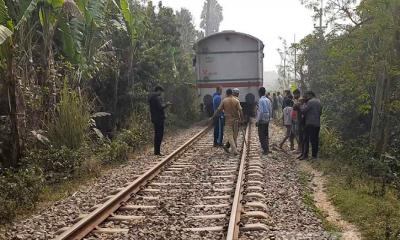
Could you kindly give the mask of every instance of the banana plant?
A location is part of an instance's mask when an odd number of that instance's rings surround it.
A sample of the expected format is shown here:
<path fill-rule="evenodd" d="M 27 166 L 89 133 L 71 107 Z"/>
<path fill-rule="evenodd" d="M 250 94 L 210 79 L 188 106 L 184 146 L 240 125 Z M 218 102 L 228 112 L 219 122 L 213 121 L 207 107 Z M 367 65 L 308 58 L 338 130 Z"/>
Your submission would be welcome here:
<path fill-rule="evenodd" d="M 8 8 L 4 0 L 0 0 L 0 74 L 3 79 L 5 79 L 5 84 L 7 88 L 8 92 L 9 113 L 11 129 L 11 152 L 12 150 L 10 165 L 16 167 L 18 163 L 21 153 L 19 122 L 17 111 L 17 80 L 15 76 L 16 68 L 16 63 L 14 58 L 15 46 L 14 32 L 18 30 L 23 23 L 30 17 L 33 10 L 36 6 L 37 0 L 29 1 L 24 1 L 16 3 L 16 7 L 22 7 L 22 14 L 18 20 L 14 20 L 10 17 Z"/>

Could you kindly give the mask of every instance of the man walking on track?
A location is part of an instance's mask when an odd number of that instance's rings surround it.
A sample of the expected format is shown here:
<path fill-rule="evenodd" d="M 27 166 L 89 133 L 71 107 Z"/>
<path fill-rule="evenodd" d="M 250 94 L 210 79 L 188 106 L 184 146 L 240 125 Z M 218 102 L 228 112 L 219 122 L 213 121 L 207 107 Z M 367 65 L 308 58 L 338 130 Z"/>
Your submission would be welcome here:
<path fill-rule="evenodd" d="M 226 98 L 223 99 L 220 105 L 217 110 L 214 114 L 214 118 L 218 116 L 219 113 L 224 112 L 225 122 L 225 134 L 228 140 L 231 151 L 234 155 L 238 155 L 239 153 L 237 149 L 237 147 L 234 140 L 234 125 L 235 121 L 239 121 L 239 117 L 241 113 L 242 109 L 240 105 L 240 102 L 231 94 L 233 94 L 232 89 L 228 89 L 226 92 Z M 229 148 L 226 146 L 224 146 L 224 150 L 229 153 Z"/>
<path fill-rule="evenodd" d="M 223 146 L 223 141 L 224 121 L 224 113 L 220 112 L 214 119 L 214 147 L 221 146 Z M 217 110 L 220 105 L 221 101 L 222 87 L 218 86 L 215 93 L 214 92 L 213 101 L 213 108 L 214 112 L 217 111 Z"/>
<path fill-rule="evenodd" d="M 151 117 L 151 120 L 153 124 L 154 128 L 154 154 L 160 156 L 162 156 L 160 149 L 163 138 L 164 132 L 165 112 L 165 108 L 170 105 L 172 104 L 168 103 L 163 103 L 162 94 L 165 90 L 160 86 L 156 86 L 153 93 L 150 94 L 149 101 Z"/>
<path fill-rule="evenodd" d="M 319 140 L 320 124 L 320 118 L 322 111 L 320 100 L 316 98 L 315 92 L 309 91 L 305 93 L 305 99 L 306 103 L 305 107 L 301 110 L 304 115 L 305 119 L 305 135 L 303 153 L 300 160 L 304 160 L 308 158 L 309 149 L 309 145 L 311 141 L 312 152 L 312 156 L 314 159 L 318 157 Z"/>
<path fill-rule="evenodd" d="M 239 119 L 237 119 L 234 123 L 234 135 L 233 135 L 236 146 L 237 146 L 237 140 L 239 133 L 239 126 L 242 121 L 243 123 L 244 118 L 243 113 L 241 108 L 239 114 Z M 240 105 L 240 98 L 239 100 L 240 90 L 238 88 L 234 88 L 232 91 L 235 98 L 239 103 Z M 230 147 L 228 146 L 227 146 L 228 148 Z"/>
<path fill-rule="evenodd" d="M 263 152 L 263 154 L 267 155 L 270 151 L 269 150 L 269 122 L 272 114 L 272 110 L 271 101 L 265 96 L 266 92 L 266 89 L 262 86 L 259 90 L 259 94 L 260 98 L 258 104 L 256 123 L 258 130 L 259 139 Z"/>

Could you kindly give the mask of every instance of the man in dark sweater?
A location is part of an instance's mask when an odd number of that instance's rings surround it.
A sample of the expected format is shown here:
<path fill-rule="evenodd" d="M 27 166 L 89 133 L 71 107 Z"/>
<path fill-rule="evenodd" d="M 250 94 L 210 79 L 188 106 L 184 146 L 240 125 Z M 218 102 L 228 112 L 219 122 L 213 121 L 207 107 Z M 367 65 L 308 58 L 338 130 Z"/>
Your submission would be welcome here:
<path fill-rule="evenodd" d="M 317 159 L 318 155 L 320 124 L 320 119 L 322 111 L 320 100 L 316 98 L 315 92 L 310 91 L 305 92 L 305 99 L 306 103 L 305 108 L 301 109 L 301 113 L 304 114 L 305 122 L 305 134 L 303 152 L 300 160 L 304 160 L 308 158 L 309 149 L 309 145 L 311 142 L 312 152 L 312 157 Z"/>
<path fill-rule="evenodd" d="M 171 104 L 169 103 L 163 103 L 162 94 L 164 90 L 161 86 L 157 86 L 156 88 L 155 86 L 154 92 L 150 94 L 149 99 L 150 110 L 151 116 L 151 120 L 153 124 L 154 128 L 154 153 L 155 155 L 162 156 L 160 149 L 164 133 L 165 112 L 165 108 L 169 106 Z"/>

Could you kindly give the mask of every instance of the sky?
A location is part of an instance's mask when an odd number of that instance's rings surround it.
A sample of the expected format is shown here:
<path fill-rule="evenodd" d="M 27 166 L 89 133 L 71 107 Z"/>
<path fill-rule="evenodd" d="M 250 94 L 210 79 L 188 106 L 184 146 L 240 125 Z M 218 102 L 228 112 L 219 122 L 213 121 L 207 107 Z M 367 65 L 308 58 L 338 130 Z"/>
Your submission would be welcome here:
<path fill-rule="evenodd" d="M 280 57 L 276 49 L 282 47 L 282 43 L 279 37 L 286 39 L 288 43 L 294 42 L 294 36 L 296 36 L 297 41 L 313 31 L 314 23 L 312 19 L 312 11 L 306 8 L 300 4 L 300 0 L 217 0 L 223 8 L 223 15 L 224 19 L 221 24 L 220 31 L 227 30 L 232 30 L 245 33 L 250 34 L 262 40 L 265 46 L 264 52 L 265 56 L 264 63 L 264 67 L 265 71 L 273 71 L 277 69 L 276 65 L 280 64 Z M 162 0 L 163 4 L 178 10 L 183 7 L 189 9 L 193 16 L 196 25 L 199 29 L 200 20 L 200 16 L 204 2 L 204 0 Z"/>

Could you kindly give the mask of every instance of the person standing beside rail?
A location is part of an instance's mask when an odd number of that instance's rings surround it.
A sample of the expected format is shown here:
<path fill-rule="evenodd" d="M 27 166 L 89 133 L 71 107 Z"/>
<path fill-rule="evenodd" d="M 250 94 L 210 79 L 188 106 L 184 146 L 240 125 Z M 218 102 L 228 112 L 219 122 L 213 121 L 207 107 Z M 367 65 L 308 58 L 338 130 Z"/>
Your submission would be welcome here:
<path fill-rule="evenodd" d="M 163 100 L 162 95 L 164 91 L 164 89 L 160 86 L 156 86 L 153 93 L 150 94 L 148 102 L 149 102 L 151 116 L 151 120 L 153 124 L 154 130 L 154 154 L 158 156 L 162 156 L 161 151 L 161 145 L 163 138 L 164 133 L 165 113 L 165 108 L 172 104 L 170 103 L 164 103 Z"/>
<path fill-rule="evenodd" d="M 299 89 L 295 89 L 293 92 L 293 101 L 294 101 L 292 113 L 292 131 L 296 140 L 298 144 L 297 148 L 297 152 L 300 153 L 301 149 L 301 143 L 299 135 L 299 109 L 301 93 Z"/>
<path fill-rule="evenodd" d="M 259 139 L 264 156 L 270 153 L 269 148 L 269 124 L 272 113 L 272 109 L 271 102 L 266 96 L 266 90 L 263 86 L 259 90 L 259 95 L 260 99 L 259 99 L 257 112 L 256 125 L 258 127 L 258 131 Z"/>
<path fill-rule="evenodd" d="M 213 118 L 217 117 L 219 113 L 224 112 L 225 122 L 225 135 L 229 144 L 229 146 L 231 149 L 231 153 L 235 155 L 239 154 L 237 147 L 234 140 L 234 122 L 239 120 L 240 113 L 242 110 L 240 103 L 233 95 L 232 89 L 227 89 L 226 92 L 226 96 L 222 101 L 216 112 L 214 113 Z M 230 152 L 228 147 L 226 146 L 227 145 L 223 146 L 224 150 L 228 153 Z"/>
<path fill-rule="evenodd" d="M 224 114 L 225 113 L 221 112 L 214 119 L 214 142 L 213 146 L 216 147 L 223 146 L 223 141 L 224 121 Z M 213 96 L 213 108 L 214 112 L 217 111 L 217 110 L 221 103 L 221 101 L 222 87 L 218 86 L 217 88 L 216 86 L 216 91 Z"/>
<path fill-rule="evenodd" d="M 295 103 L 294 108 L 297 112 L 298 129 L 299 149 L 300 155 L 296 158 L 299 159 L 303 157 L 304 146 L 305 138 L 305 118 L 303 113 L 302 112 L 305 106 L 305 101 L 304 97 L 300 97 L 299 100 L 298 104 L 296 104 Z"/>
<path fill-rule="evenodd" d="M 312 152 L 312 158 L 315 159 L 318 157 L 319 145 L 320 120 L 322 111 L 322 107 L 319 99 L 317 99 L 315 93 L 311 91 L 307 91 L 305 94 L 305 99 L 306 103 L 304 108 L 301 110 L 304 115 L 305 119 L 305 136 L 303 152 L 302 156 L 299 160 L 304 160 L 308 158 L 309 149 L 309 145 L 311 142 Z"/>

